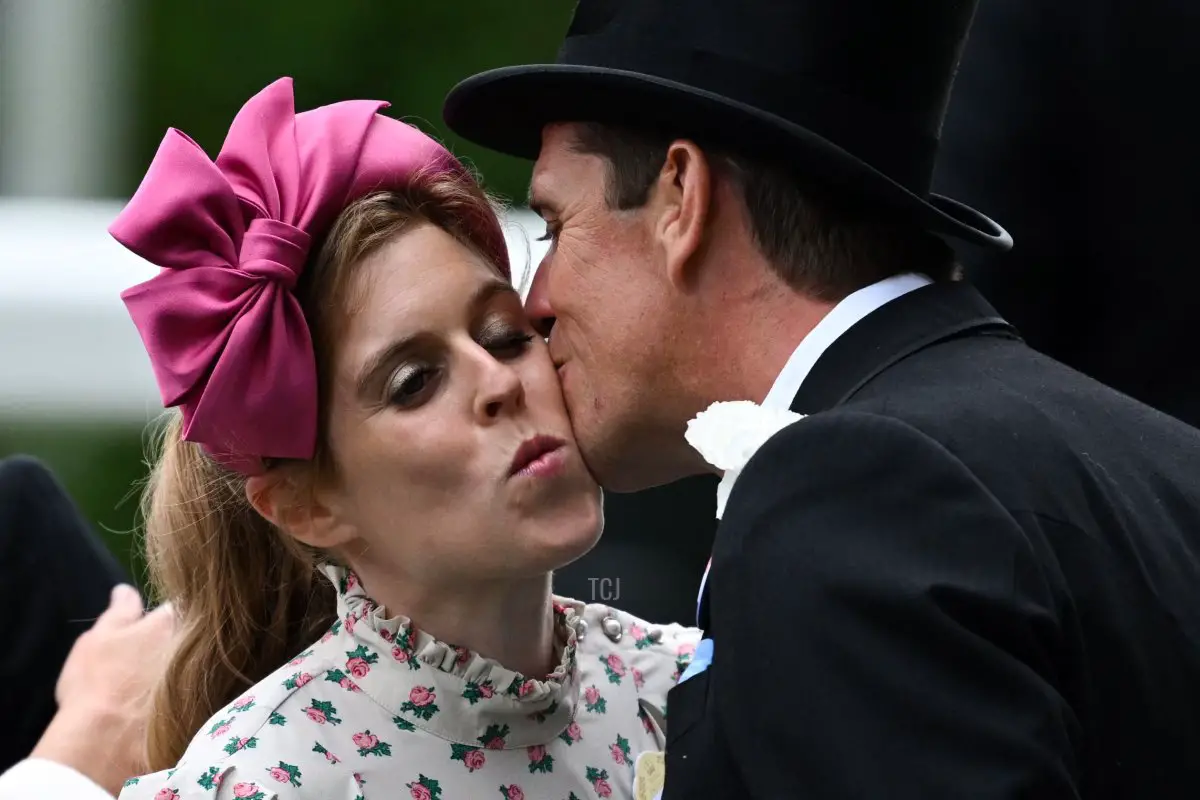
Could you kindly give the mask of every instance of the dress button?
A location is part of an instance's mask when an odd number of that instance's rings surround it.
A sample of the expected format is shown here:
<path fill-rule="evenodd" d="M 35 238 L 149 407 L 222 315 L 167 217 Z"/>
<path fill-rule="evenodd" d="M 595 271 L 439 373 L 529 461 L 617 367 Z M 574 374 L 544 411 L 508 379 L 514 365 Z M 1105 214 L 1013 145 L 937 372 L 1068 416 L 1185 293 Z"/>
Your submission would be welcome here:
<path fill-rule="evenodd" d="M 614 642 L 618 642 L 622 636 L 622 627 L 619 621 L 615 617 L 607 616 L 602 621 L 602 628 L 607 636 Z"/>
<path fill-rule="evenodd" d="M 589 627 L 589 623 L 585 620 L 580 619 L 577 623 L 577 638 L 581 639 L 587 634 Z"/>

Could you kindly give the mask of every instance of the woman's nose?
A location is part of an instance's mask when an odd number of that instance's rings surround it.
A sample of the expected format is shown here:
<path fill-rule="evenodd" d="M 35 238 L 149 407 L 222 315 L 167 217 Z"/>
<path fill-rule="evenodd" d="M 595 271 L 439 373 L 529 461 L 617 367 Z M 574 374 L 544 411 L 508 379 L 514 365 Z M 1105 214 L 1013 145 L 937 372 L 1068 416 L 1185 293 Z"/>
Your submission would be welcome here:
<path fill-rule="evenodd" d="M 517 370 L 510 364 L 490 359 L 490 363 L 485 366 L 476 400 L 476 414 L 482 420 L 492 420 L 523 407 L 525 400 L 524 386 Z"/>

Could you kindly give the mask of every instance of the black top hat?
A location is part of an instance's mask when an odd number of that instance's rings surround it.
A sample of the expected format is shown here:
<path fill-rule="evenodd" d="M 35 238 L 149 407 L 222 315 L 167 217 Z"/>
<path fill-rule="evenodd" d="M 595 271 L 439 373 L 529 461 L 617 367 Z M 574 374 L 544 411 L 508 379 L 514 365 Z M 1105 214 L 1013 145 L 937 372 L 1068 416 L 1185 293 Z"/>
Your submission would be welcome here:
<path fill-rule="evenodd" d="M 455 86 L 445 101 L 446 124 L 462 137 L 507 154 L 536 159 L 543 126 L 555 122 L 590 121 L 650 127 L 765 159 L 875 203 L 934 232 L 994 248 L 1009 249 L 1013 240 L 1001 227 L 971 207 L 929 192 L 943 117 L 977 0 L 580 0 L 556 64 L 507 67 L 476 75 Z"/>

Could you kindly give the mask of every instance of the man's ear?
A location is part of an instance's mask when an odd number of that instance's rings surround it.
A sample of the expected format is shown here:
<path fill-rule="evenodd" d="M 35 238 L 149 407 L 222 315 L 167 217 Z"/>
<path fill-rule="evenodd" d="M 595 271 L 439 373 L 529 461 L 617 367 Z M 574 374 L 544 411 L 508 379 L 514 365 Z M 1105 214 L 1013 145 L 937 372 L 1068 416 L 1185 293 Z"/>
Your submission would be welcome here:
<path fill-rule="evenodd" d="M 658 213 L 655 235 L 664 253 L 668 279 L 673 286 L 683 288 L 694 282 L 693 268 L 696 263 L 696 256 L 702 249 L 711 212 L 713 175 L 711 162 L 698 145 L 688 140 L 676 140 L 669 145 L 656 189 Z"/>
<path fill-rule="evenodd" d="M 354 537 L 352 527 L 337 510 L 327 493 L 318 490 L 310 477 L 292 474 L 285 468 L 275 468 L 266 473 L 247 478 L 245 489 L 248 502 L 264 518 L 281 530 L 304 544 L 322 550 L 331 550 L 345 544 Z"/>

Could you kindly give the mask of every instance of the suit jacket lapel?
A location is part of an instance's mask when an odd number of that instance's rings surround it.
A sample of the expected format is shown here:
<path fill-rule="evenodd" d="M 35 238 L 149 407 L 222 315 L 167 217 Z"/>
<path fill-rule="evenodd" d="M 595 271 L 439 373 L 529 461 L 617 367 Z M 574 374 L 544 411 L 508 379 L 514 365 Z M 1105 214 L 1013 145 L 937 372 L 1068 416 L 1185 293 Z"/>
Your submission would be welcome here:
<path fill-rule="evenodd" d="M 1019 339 L 1017 331 L 1003 319 L 974 288 L 967 284 L 956 282 L 934 284 L 918 289 L 891 301 L 862 319 L 831 344 L 816 362 L 795 396 L 790 409 L 796 413 L 810 414 L 833 408 L 845 402 L 870 380 L 908 356 L 936 343 L 960 336 L 977 335 L 996 335 Z M 708 589 L 706 582 L 698 604 L 697 624 L 708 633 L 710 625 Z"/>
<path fill-rule="evenodd" d="M 816 362 L 795 396 L 790 409 L 796 413 L 810 414 L 836 407 L 847 400 L 871 379 L 908 356 L 938 342 L 964 335 L 1000 335 L 1019 338 L 1015 329 L 1005 322 L 978 292 L 968 284 L 955 282 L 934 284 L 911 292 L 884 305 L 857 323 L 831 344 Z"/>

